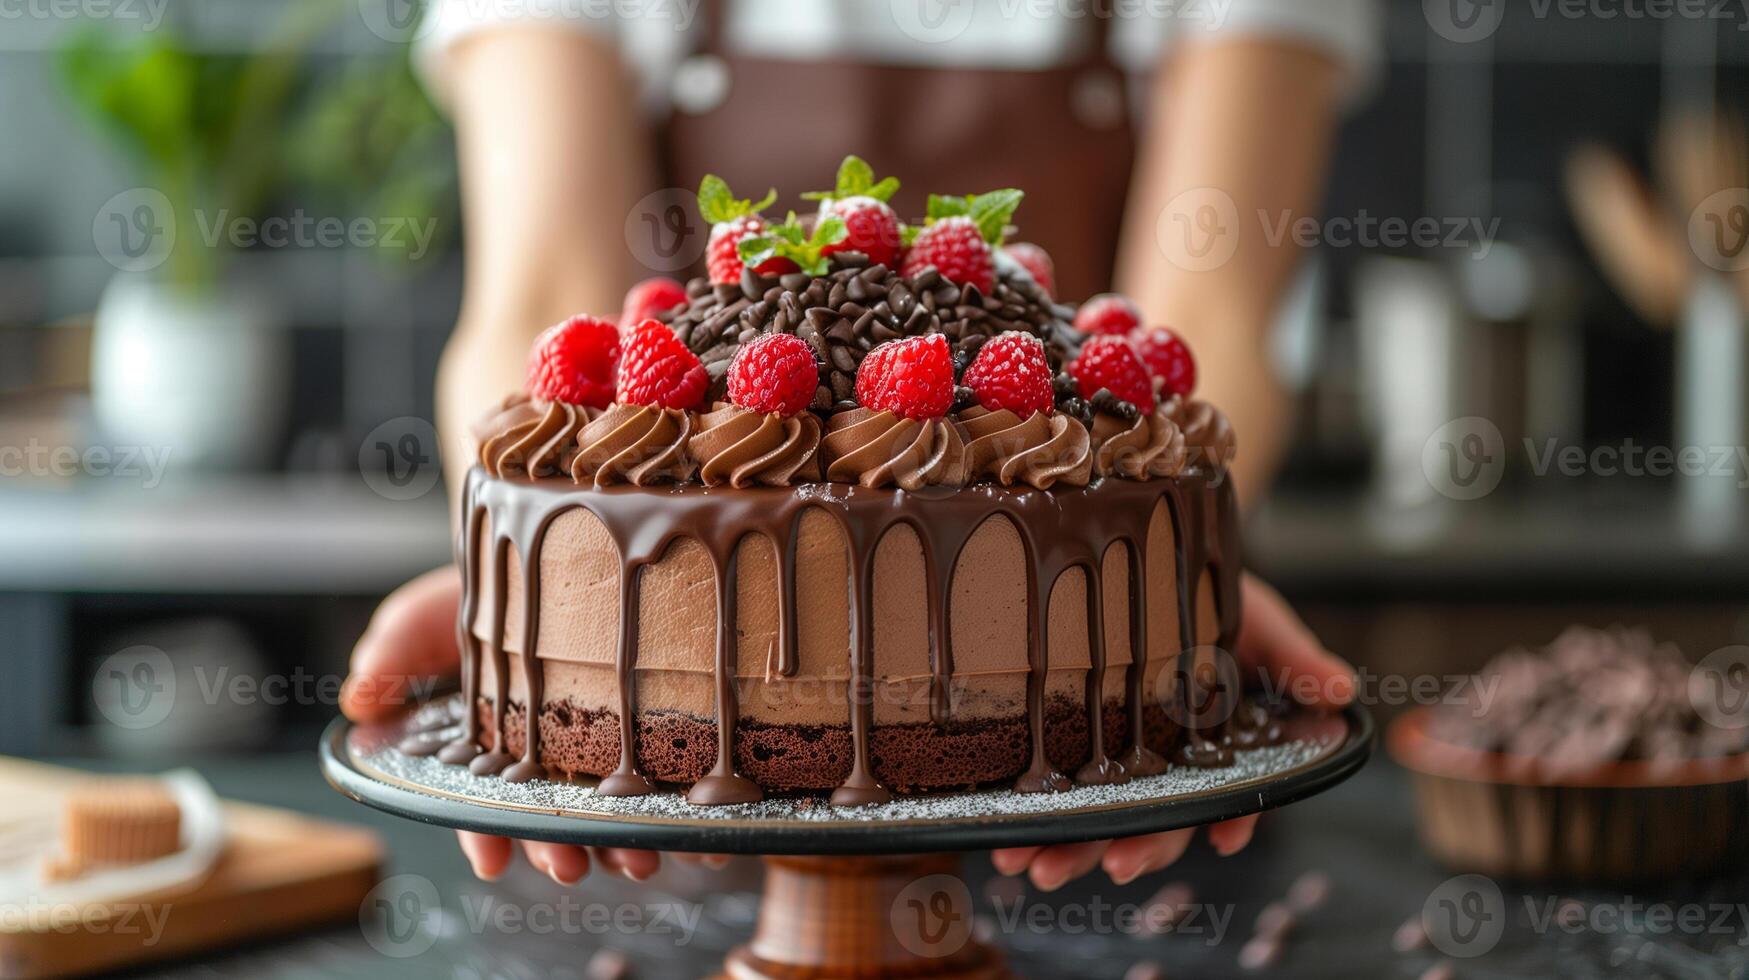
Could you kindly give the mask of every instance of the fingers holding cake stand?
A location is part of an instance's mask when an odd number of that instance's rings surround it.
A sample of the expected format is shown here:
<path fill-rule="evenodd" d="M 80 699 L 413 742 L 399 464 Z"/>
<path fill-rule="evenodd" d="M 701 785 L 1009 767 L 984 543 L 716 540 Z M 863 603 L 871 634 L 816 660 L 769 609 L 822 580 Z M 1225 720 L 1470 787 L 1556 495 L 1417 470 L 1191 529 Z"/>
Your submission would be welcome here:
<path fill-rule="evenodd" d="M 1362 767 L 1371 751 L 1374 726 L 1364 710 L 1352 707 L 1338 714 L 1294 712 L 1281 719 L 1285 737 L 1279 745 L 1237 752 L 1233 765 L 1221 768 L 1173 767 L 1161 774 L 1049 793 L 1018 793 L 1008 789 L 904 796 L 877 806 L 835 807 L 818 797 L 773 797 L 754 803 L 717 806 L 692 805 L 678 790 L 624 798 L 600 795 L 591 782 L 509 781 L 403 751 L 404 724 L 361 726 L 337 720 L 325 733 L 319 750 L 324 773 L 334 788 L 359 802 L 406 818 L 476 832 L 583 845 L 762 855 L 767 872 L 754 935 L 728 957 L 723 975 L 744 980 L 843 977 L 996 978 L 1009 976 L 999 954 L 972 936 L 973 898 L 957 874 L 960 851 L 1102 840 L 1201 825 L 1286 805 L 1334 786 Z"/>

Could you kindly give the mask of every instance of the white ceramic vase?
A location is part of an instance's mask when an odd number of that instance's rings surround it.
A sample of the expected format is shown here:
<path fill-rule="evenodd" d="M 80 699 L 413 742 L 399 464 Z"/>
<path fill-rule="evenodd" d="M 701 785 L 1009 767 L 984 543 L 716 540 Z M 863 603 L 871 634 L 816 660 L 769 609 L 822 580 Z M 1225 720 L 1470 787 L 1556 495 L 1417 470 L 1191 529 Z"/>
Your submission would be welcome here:
<path fill-rule="evenodd" d="M 93 344 L 93 401 L 97 421 L 110 445 L 168 449 L 170 471 L 252 468 L 268 465 L 278 444 L 289 385 L 288 339 L 266 305 L 239 290 L 187 293 L 147 276 L 121 272 L 106 287 L 96 314 Z"/>

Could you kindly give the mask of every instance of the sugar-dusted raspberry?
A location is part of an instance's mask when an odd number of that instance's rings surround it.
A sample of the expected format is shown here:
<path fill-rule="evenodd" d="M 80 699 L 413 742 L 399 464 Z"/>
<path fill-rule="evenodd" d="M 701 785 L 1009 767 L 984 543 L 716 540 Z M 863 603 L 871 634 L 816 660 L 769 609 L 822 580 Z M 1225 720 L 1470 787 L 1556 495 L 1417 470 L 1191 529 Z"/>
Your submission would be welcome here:
<path fill-rule="evenodd" d="M 819 363 L 812 348 L 807 342 L 792 334 L 766 334 L 742 346 L 736 353 L 727 372 L 727 392 L 731 403 L 752 411 L 790 417 L 806 409 L 812 401 L 819 385 Z"/>
<path fill-rule="evenodd" d="M 709 277 L 714 284 L 733 284 L 739 282 L 744 265 L 739 249 L 742 241 L 763 236 L 769 231 L 766 223 L 757 215 L 747 215 L 713 227 L 707 245 L 707 265 Z M 796 271 L 799 267 L 787 257 L 773 255 L 754 268 L 756 274 L 769 278 Z"/>
<path fill-rule="evenodd" d="M 1036 412 L 1050 413 L 1054 407 L 1052 377 L 1043 344 L 1036 336 L 1017 331 L 1007 331 L 983 344 L 963 376 L 962 383 L 972 390 L 980 406 L 992 411 L 1007 409 L 1024 418 Z"/>
<path fill-rule="evenodd" d="M 1197 378 L 1197 366 L 1188 345 L 1173 331 L 1166 327 L 1137 329 L 1129 338 L 1153 378 L 1160 383 L 1164 394 L 1188 397 L 1195 389 Z"/>
<path fill-rule="evenodd" d="M 867 256 L 871 264 L 896 265 L 901 250 L 901 228 L 897 215 L 886 202 L 868 196 L 855 196 L 823 202 L 822 216 L 835 216 L 844 221 L 846 232 L 842 239 L 823 248 L 821 254 L 830 255 L 847 251 L 857 251 Z"/>
<path fill-rule="evenodd" d="M 857 400 L 862 406 L 916 420 L 929 420 L 944 417 L 953 404 L 954 382 L 951 352 L 945 337 L 938 333 L 893 341 L 877 346 L 864 359 L 858 370 L 855 388 Z"/>
<path fill-rule="evenodd" d="M 688 296 L 684 286 L 678 281 L 668 277 L 659 276 L 643 280 L 630 289 L 625 297 L 619 322 L 623 327 L 630 329 L 646 320 L 688 303 Z"/>
<path fill-rule="evenodd" d="M 545 330 L 535 341 L 529 357 L 527 387 L 529 394 L 538 399 L 603 409 L 613 401 L 616 371 L 621 355 L 619 326 L 602 319 L 581 314 Z"/>
<path fill-rule="evenodd" d="M 1082 348 L 1080 356 L 1068 365 L 1068 370 L 1078 385 L 1081 397 L 1090 399 L 1102 389 L 1109 390 L 1115 396 L 1136 406 L 1144 412 L 1152 412 L 1156 405 L 1152 385 L 1146 368 L 1126 337 L 1103 335 L 1090 338 Z"/>
<path fill-rule="evenodd" d="M 994 262 L 991 248 L 974 221 L 967 216 L 952 216 L 935 221 L 920 232 L 905 256 L 902 272 L 907 277 L 918 275 L 925 267 L 933 266 L 943 278 L 963 286 L 975 286 L 987 295 L 994 286 Z"/>
<path fill-rule="evenodd" d="M 697 407 L 703 398 L 708 384 L 708 376 L 698 357 L 685 346 L 668 326 L 652 319 L 644 321 L 627 337 L 621 358 L 616 395 L 619 403 L 673 409 L 691 409 Z"/>
<path fill-rule="evenodd" d="M 1055 292 L 1054 264 L 1048 253 L 1040 246 L 1027 242 L 1016 242 L 1003 246 L 1002 250 L 1031 275 L 1034 281 L 1048 292 Z"/>
<path fill-rule="evenodd" d="M 1140 325 L 1140 313 L 1134 303 L 1126 297 L 1113 293 L 1104 293 L 1091 298 L 1080 307 L 1072 323 L 1076 330 L 1085 335 L 1107 335 L 1126 336 Z"/>

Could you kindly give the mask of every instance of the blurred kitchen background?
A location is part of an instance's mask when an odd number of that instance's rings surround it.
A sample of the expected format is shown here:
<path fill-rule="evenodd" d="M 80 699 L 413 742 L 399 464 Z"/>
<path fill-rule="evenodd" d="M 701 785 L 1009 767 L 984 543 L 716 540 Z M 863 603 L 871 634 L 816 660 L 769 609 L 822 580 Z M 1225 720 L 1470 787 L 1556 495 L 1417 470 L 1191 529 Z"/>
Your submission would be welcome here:
<path fill-rule="evenodd" d="M 400 0 L 171 0 L 168 6 L 137 0 L 100 19 L 0 15 L 0 441 L 0 627 L 8 653 L 0 700 L 0 753 L 130 754 L 311 745 L 373 603 L 402 580 L 446 560 L 450 541 L 431 419 L 432 377 L 458 304 L 460 241 L 451 133 L 408 69 L 406 38 L 416 13 Z M 1460 44 L 1431 31 L 1421 3 L 1389 4 L 1385 78 L 1344 123 L 1326 214 L 1354 225 L 1355 242 L 1329 224 L 1281 321 L 1277 359 L 1298 390 L 1303 424 L 1289 468 L 1253 521 L 1249 553 L 1343 654 L 1378 671 L 1462 672 L 1511 643 L 1545 643 L 1570 621 L 1643 623 L 1695 656 L 1748 638 L 1749 556 L 1740 460 L 1722 477 L 1537 474 L 1533 461 L 1549 447 L 1747 446 L 1742 275 L 1730 272 L 1749 227 L 1749 196 L 1712 195 L 1749 184 L 1749 144 L 1741 121 L 1749 42 L 1745 18 L 1513 17 L 1488 39 Z M 277 678 L 256 697 L 176 698 L 178 717 L 142 732 L 108 723 L 103 664 L 144 648 L 170 656 L 181 679 Z M 207 235 L 216 214 L 234 231 L 219 248 L 180 249 L 161 267 L 165 213 L 181 235 Z M 1438 242 L 1403 242 L 1382 219 L 1435 219 Z M 1716 246 L 1691 247 L 1690 226 L 1725 235 Z"/>

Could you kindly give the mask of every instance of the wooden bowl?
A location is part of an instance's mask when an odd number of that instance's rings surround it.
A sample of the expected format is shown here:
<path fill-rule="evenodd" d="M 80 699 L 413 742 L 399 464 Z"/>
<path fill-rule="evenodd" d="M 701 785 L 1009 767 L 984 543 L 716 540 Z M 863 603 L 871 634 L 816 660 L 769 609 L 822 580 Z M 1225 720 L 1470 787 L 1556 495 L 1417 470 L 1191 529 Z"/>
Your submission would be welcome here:
<path fill-rule="evenodd" d="M 1719 874 L 1741 867 L 1749 849 L 1749 754 L 1689 761 L 1674 765 L 1634 761 L 1608 763 L 1582 773 L 1550 778 L 1534 758 L 1473 749 L 1438 740 L 1426 732 L 1432 710 L 1422 706 L 1398 718 L 1387 730 L 1386 747 L 1392 758 L 1412 773 L 1421 840 L 1436 859 L 1455 870 L 1515 880 L 1610 883 Z"/>

